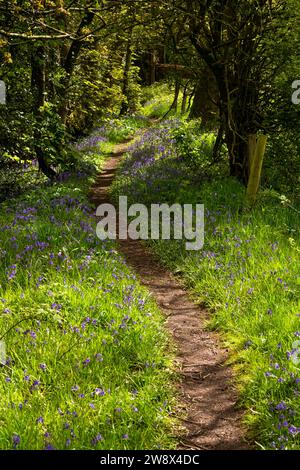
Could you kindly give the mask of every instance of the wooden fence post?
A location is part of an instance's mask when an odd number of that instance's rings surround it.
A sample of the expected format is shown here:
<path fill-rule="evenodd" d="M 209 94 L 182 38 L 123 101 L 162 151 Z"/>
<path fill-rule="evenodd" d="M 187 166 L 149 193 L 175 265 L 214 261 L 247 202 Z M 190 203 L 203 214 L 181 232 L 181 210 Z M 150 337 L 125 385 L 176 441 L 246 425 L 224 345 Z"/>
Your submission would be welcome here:
<path fill-rule="evenodd" d="M 251 134 L 253 135 L 249 135 L 248 144 L 248 148 L 250 167 L 250 173 L 247 190 L 247 198 L 252 205 L 255 201 L 259 189 L 261 178 L 262 169 L 265 152 L 266 148 L 267 140 L 267 135 L 260 135 L 257 139 L 256 135 Z"/>

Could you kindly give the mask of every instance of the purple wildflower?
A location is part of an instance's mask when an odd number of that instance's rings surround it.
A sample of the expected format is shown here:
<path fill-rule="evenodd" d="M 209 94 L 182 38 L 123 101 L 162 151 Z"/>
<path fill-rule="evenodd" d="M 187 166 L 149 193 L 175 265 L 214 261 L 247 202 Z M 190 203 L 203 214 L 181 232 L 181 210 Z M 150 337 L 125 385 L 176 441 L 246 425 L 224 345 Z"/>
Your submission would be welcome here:
<path fill-rule="evenodd" d="M 284 401 L 280 402 L 276 407 L 276 410 L 281 411 L 283 411 L 287 409 L 287 406 L 285 402 Z"/>
<path fill-rule="evenodd" d="M 31 390 L 35 390 L 39 387 L 40 383 L 40 381 L 36 380 L 35 380 L 32 385 L 31 388 Z"/>
<path fill-rule="evenodd" d="M 15 265 L 13 265 L 9 267 L 7 272 L 6 272 L 8 280 L 10 281 L 15 278 L 17 270 L 17 266 Z"/>
<path fill-rule="evenodd" d="M 55 450 L 55 449 L 49 442 L 47 445 L 46 443 L 45 450 Z"/>
<path fill-rule="evenodd" d="M 15 434 L 12 436 L 13 448 L 16 449 L 16 448 L 20 443 L 21 439 L 19 435 Z"/>
<path fill-rule="evenodd" d="M 288 429 L 289 433 L 294 435 L 298 433 L 298 430 L 295 426 L 291 425 Z"/>
<path fill-rule="evenodd" d="M 58 304 L 54 302 L 54 303 L 51 304 L 51 309 L 59 311 L 61 310 L 62 306 L 61 304 Z"/>
<path fill-rule="evenodd" d="M 96 356 L 95 357 L 97 361 L 98 362 L 102 362 L 103 361 L 103 357 L 102 354 L 98 353 L 94 355 Z"/>
<path fill-rule="evenodd" d="M 97 434 L 92 440 L 91 442 L 93 446 L 96 446 L 98 442 L 102 441 L 103 439 L 102 435 L 101 434 Z"/>

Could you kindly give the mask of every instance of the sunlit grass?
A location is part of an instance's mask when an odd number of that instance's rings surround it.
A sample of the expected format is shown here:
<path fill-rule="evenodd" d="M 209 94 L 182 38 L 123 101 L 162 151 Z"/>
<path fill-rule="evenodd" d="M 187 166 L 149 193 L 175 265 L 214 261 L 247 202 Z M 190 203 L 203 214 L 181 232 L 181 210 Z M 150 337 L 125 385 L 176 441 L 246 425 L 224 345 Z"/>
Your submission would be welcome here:
<path fill-rule="evenodd" d="M 81 177 L 68 177 L 65 182 L 38 188 L 21 198 L 8 201 L 0 207 L 0 231 L 0 337 L 6 349 L 6 358 L 0 369 L 0 449 L 150 449 L 175 447 L 171 435 L 172 424 L 169 414 L 173 401 L 171 363 L 168 338 L 162 316 L 146 290 L 142 288 L 125 262 L 118 254 L 114 243 L 104 243 L 96 238 L 96 219 L 86 197 L 93 180 L 81 172 Z M 119 131 L 112 137 L 105 134 L 105 140 L 92 138 L 80 144 L 83 162 L 88 161 L 91 173 L 103 165 L 103 153 L 99 156 L 99 145 L 107 145 L 107 149 L 119 138 L 123 138 L 132 134 L 133 126 L 122 131 L 118 124 Z"/>
<path fill-rule="evenodd" d="M 297 360 L 297 345 L 300 335 L 300 277 L 299 273 L 300 257 L 299 211 L 274 192 L 267 190 L 262 191 L 256 206 L 251 212 L 245 204 L 245 189 L 235 180 L 227 177 L 221 178 L 211 168 L 211 178 L 204 158 L 197 171 L 195 164 L 189 165 L 189 159 L 181 152 L 179 157 L 174 146 L 174 133 L 168 122 L 160 132 L 164 137 L 160 157 L 153 158 L 153 144 L 157 131 L 150 132 L 145 140 L 135 147 L 124 163 L 114 187 L 114 194 L 128 195 L 131 203 L 135 202 L 147 204 L 158 203 L 205 204 L 205 248 L 198 252 L 186 252 L 185 241 L 151 241 L 151 246 L 161 261 L 176 273 L 181 275 L 200 303 L 208 307 L 212 313 L 209 327 L 223 332 L 223 339 L 231 352 L 230 359 L 236 371 L 236 381 L 240 390 L 240 402 L 247 410 L 247 424 L 256 441 L 264 448 L 300 449 L 300 370 Z M 136 165 L 138 157 L 143 164 Z"/>
<path fill-rule="evenodd" d="M 170 108 L 173 102 L 174 98 L 174 92 L 168 83 L 158 83 L 144 89 L 143 92 L 144 97 L 143 108 L 143 115 L 149 118 L 154 119 L 160 119 L 168 115 L 168 117 L 181 116 L 182 92 L 180 92 L 178 100 L 178 105 L 177 110 L 174 109 L 170 111 Z M 182 117 L 184 120 L 188 115 L 188 111 Z"/>

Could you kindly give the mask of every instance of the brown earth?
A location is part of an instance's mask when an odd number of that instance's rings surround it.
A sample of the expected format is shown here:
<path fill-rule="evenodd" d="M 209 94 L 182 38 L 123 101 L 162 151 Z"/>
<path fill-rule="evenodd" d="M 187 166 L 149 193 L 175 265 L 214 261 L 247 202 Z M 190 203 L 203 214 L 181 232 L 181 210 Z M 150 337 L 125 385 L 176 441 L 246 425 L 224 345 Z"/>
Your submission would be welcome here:
<path fill-rule="evenodd" d="M 237 394 L 232 384 L 232 371 L 226 363 L 229 354 L 221 345 L 217 334 L 209 331 L 204 327 L 209 314 L 190 299 L 187 293 L 176 278 L 159 264 L 149 249 L 143 246 L 141 242 L 129 240 L 119 242 L 120 249 L 128 263 L 138 275 L 142 284 L 146 286 L 167 318 L 167 327 L 171 333 L 174 341 L 177 353 L 176 364 L 177 370 L 181 377 L 179 387 L 185 419 L 180 418 L 186 431 L 178 449 L 199 450 L 249 450 L 250 446 L 245 439 L 246 432 L 241 423 L 244 414 L 237 408 Z M 96 205 L 109 202 L 108 190 L 114 178 L 117 167 L 128 146 L 128 142 L 116 146 L 115 152 L 107 162 L 103 171 L 99 176 L 91 192 L 90 199 Z"/>

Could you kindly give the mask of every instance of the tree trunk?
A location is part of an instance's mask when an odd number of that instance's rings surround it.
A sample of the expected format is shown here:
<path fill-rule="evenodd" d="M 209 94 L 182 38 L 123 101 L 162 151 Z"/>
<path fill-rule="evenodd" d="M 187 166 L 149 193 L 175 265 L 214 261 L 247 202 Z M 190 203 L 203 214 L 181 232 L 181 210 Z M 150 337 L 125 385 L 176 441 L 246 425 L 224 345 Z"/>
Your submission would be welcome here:
<path fill-rule="evenodd" d="M 195 89 L 193 104 L 192 104 L 188 120 L 196 119 L 200 118 L 202 116 L 202 112 L 203 110 L 201 109 L 202 105 L 202 85 L 200 81 L 196 86 Z"/>
<path fill-rule="evenodd" d="M 195 86 L 192 92 L 189 97 L 188 107 L 187 108 L 187 112 L 190 112 L 192 106 L 192 102 L 195 95 L 196 88 Z"/>
<path fill-rule="evenodd" d="M 217 86 L 216 85 L 215 78 L 211 71 L 207 67 L 199 76 L 198 81 L 195 88 L 195 94 L 192 106 L 189 115 L 189 119 L 197 119 L 201 118 L 202 122 L 201 123 L 203 130 L 209 127 L 212 128 L 212 124 L 214 124 L 216 120 L 219 113 L 219 109 L 218 102 L 219 99 Z"/>
<path fill-rule="evenodd" d="M 178 109 L 178 103 L 180 91 L 180 81 L 178 80 L 176 80 L 175 83 L 174 100 L 171 106 L 171 110 L 174 110 L 176 113 Z"/>
<path fill-rule="evenodd" d="M 183 95 L 181 109 L 181 113 L 183 116 L 186 112 L 187 103 L 188 93 L 188 85 L 186 85 L 183 90 Z"/>
<path fill-rule="evenodd" d="M 224 125 L 222 121 L 221 122 L 219 128 L 218 133 L 215 144 L 213 150 L 213 156 L 212 154 L 213 162 L 215 162 L 219 160 L 219 159 L 222 146 L 224 133 Z"/>
<path fill-rule="evenodd" d="M 129 100 L 130 102 L 129 90 L 130 92 L 130 71 L 132 63 L 132 32 L 131 30 L 127 43 L 124 71 L 123 83 L 123 87 L 122 91 L 124 98 L 122 103 L 120 112 L 120 116 L 125 116 L 128 111 L 130 107 Z"/>
<path fill-rule="evenodd" d="M 192 43 L 202 59 L 204 60 L 213 74 L 218 88 L 219 100 L 218 104 L 220 116 L 224 124 L 225 141 L 228 149 L 230 171 L 230 175 L 235 177 L 247 187 L 250 172 L 250 168 L 248 156 L 248 136 L 257 132 L 257 115 L 258 91 L 255 82 L 249 78 L 249 71 L 248 64 L 244 61 L 241 63 L 237 63 L 236 68 L 228 67 L 227 62 L 221 61 L 216 61 L 213 54 L 208 49 L 201 47 L 196 38 L 198 33 L 197 31 L 189 36 Z"/>
<path fill-rule="evenodd" d="M 56 177 L 56 173 L 47 163 L 41 143 L 42 139 L 41 129 L 43 124 L 43 112 L 42 108 L 45 103 L 45 93 L 46 89 L 45 82 L 45 50 L 44 46 L 40 46 L 32 53 L 31 64 L 31 81 L 33 100 L 33 112 L 36 120 L 34 132 L 34 146 L 40 170 L 49 178 L 52 179 Z"/>
<path fill-rule="evenodd" d="M 153 51 L 154 52 L 150 52 L 150 85 L 154 84 L 156 81 L 156 74 L 155 57 L 155 52 Z"/>
<path fill-rule="evenodd" d="M 170 113 L 171 111 L 175 110 L 176 113 L 178 109 L 178 102 L 180 91 L 180 89 L 181 85 L 179 80 L 177 79 L 176 78 L 175 84 L 174 99 L 170 107 L 167 112 L 162 118 L 162 120 L 166 118 Z"/>
<path fill-rule="evenodd" d="M 220 98 L 219 104 L 220 114 L 224 126 L 225 140 L 228 151 L 230 171 L 230 175 L 237 178 L 243 184 L 247 186 L 250 170 L 248 155 L 248 135 L 251 133 L 249 129 L 249 114 L 247 109 L 245 109 L 244 102 L 246 98 L 247 90 L 245 86 L 241 83 L 237 83 L 236 79 L 230 75 L 225 66 L 218 64 L 212 68 L 217 82 Z"/>
<path fill-rule="evenodd" d="M 68 113 L 68 90 L 77 60 L 83 44 L 83 41 L 80 39 L 74 39 L 69 49 L 66 57 L 62 64 L 65 72 L 65 76 L 62 81 L 60 87 L 60 101 L 59 114 L 61 118 L 63 124 L 66 124 Z M 96 13 L 87 10 L 79 25 L 76 35 L 77 38 L 83 35 L 85 28 L 89 27 L 93 21 Z"/>
<path fill-rule="evenodd" d="M 247 185 L 249 174 L 249 167 L 247 147 L 247 138 L 236 134 L 236 131 L 234 131 L 226 125 L 225 132 L 225 139 L 227 146 L 229 155 L 230 175 L 237 178 L 242 184 Z"/>

